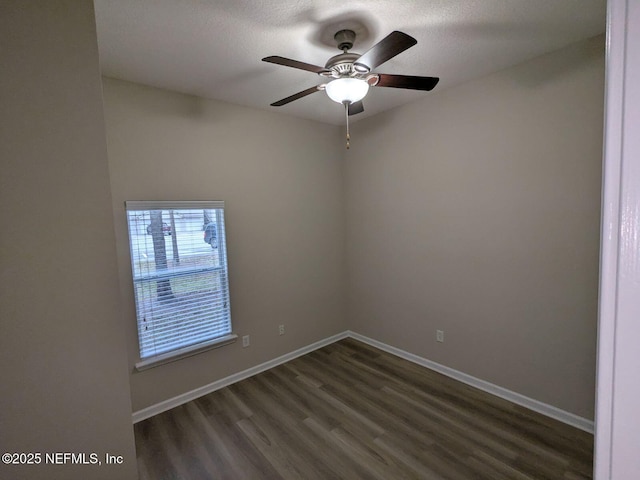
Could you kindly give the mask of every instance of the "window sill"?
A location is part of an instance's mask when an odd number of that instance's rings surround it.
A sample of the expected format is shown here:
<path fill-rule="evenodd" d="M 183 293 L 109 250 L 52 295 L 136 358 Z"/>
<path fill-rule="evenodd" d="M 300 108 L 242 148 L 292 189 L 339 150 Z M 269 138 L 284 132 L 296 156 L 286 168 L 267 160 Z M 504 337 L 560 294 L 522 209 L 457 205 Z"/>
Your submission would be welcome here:
<path fill-rule="evenodd" d="M 135 369 L 138 371 L 143 371 L 158 366 L 172 362 L 210 350 L 234 343 L 238 337 L 236 334 L 231 334 L 206 342 L 165 353 L 140 361 L 135 364 Z"/>

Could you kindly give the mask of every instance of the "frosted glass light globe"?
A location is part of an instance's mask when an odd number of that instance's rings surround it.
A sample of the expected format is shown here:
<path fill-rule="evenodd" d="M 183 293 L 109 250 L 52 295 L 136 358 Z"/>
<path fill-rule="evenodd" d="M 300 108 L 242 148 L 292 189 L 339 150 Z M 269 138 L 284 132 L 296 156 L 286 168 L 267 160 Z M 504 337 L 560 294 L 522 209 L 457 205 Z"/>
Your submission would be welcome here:
<path fill-rule="evenodd" d="M 338 78 L 328 83 L 325 88 L 327 95 L 334 101 L 338 103 L 353 103 L 358 101 L 365 97 L 369 88 L 369 84 L 363 80 L 355 78 Z"/>

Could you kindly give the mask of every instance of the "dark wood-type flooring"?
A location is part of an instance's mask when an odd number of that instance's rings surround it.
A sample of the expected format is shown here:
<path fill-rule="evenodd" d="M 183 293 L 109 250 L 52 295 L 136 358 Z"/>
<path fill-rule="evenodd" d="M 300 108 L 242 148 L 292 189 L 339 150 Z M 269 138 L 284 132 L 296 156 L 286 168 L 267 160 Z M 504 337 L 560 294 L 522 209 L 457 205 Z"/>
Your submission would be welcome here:
<path fill-rule="evenodd" d="M 593 436 L 354 340 L 345 339 L 149 419 L 135 424 L 138 465 L 141 480 L 189 479 L 234 480 L 269 479 L 380 479 L 515 480 L 552 479 L 575 480 L 592 478 Z"/>

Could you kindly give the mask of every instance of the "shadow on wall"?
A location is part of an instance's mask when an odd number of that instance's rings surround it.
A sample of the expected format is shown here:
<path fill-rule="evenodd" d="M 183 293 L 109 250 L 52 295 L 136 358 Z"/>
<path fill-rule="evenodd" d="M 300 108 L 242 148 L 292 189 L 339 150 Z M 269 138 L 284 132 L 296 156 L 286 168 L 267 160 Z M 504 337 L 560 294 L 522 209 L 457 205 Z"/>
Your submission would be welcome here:
<path fill-rule="evenodd" d="M 220 104 L 225 103 L 217 100 L 210 100 L 197 96 L 168 91 L 171 95 L 158 96 L 158 88 L 107 77 L 103 77 L 103 83 L 107 82 L 117 89 L 126 88 L 128 92 L 134 92 L 136 99 L 136 106 L 143 111 L 150 114 L 155 118 L 166 118 L 170 119 L 181 118 L 197 122 L 201 127 L 202 123 L 213 125 L 220 124 L 226 124 L 235 117 L 235 109 L 225 108 L 215 108 Z M 111 89 L 102 89 L 107 96 Z M 243 108 L 235 105 L 234 108 Z"/>
<path fill-rule="evenodd" d="M 605 47 L 605 42 L 604 35 L 598 35 L 585 42 L 582 41 L 570 46 L 565 49 L 566 54 L 561 56 L 550 54 L 546 54 L 538 57 L 534 63 L 528 62 L 516 67 L 509 69 L 509 75 L 513 82 L 526 88 L 535 88 L 546 83 L 549 83 L 561 78 L 581 69 L 592 62 L 594 58 L 601 58 Z"/>

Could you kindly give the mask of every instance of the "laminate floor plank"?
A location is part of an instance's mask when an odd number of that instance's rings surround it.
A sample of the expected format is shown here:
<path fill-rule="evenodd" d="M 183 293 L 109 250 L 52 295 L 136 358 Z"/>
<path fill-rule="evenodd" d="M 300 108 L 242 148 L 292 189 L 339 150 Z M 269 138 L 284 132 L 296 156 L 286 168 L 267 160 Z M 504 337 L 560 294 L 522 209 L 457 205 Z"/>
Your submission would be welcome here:
<path fill-rule="evenodd" d="M 143 421 L 134 425 L 140 480 L 235 480 L 365 480 L 588 480 L 592 479 L 593 436 L 368 345 L 349 338 L 340 341 Z"/>
<path fill-rule="evenodd" d="M 166 447 L 162 440 L 162 436 L 157 415 L 156 416 L 135 425 L 135 432 L 136 450 L 138 458 L 138 464 L 145 468 L 139 470 L 152 479 L 157 478 L 161 478 L 165 480 L 179 480 L 180 477 L 173 467 L 170 453 L 166 451 Z"/>
<path fill-rule="evenodd" d="M 284 456 L 293 460 L 293 464 L 304 470 L 299 478 L 319 479 L 334 478 L 336 473 L 332 470 L 332 465 L 326 462 L 327 453 L 331 454 L 335 452 L 327 452 L 319 438 L 302 428 L 303 421 L 307 418 L 301 419 L 289 414 L 289 411 L 269 389 L 260 384 L 260 380 L 256 379 L 255 383 L 250 385 L 252 395 L 257 404 L 255 415 L 249 419 L 260 423 L 259 426 L 271 445 L 277 445 L 279 450 L 283 452 Z M 247 386 L 251 382 L 246 382 Z"/>
<path fill-rule="evenodd" d="M 219 471 L 219 478 L 249 478 L 264 472 L 265 478 L 277 478 L 277 474 L 267 475 L 271 466 L 265 462 L 259 464 L 260 460 L 249 458 L 245 455 L 247 448 L 237 449 L 237 436 L 230 432 L 228 427 L 219 425 L 214 421 L 208 421 L 195 402 L 189 402 L 187 406 L 187 413 L 191 421 L 191 430 L 198 439 L 202 455 L 209 456 L 209 471 Z M 235 426 L 230 430 L 238 430 Z"/>

